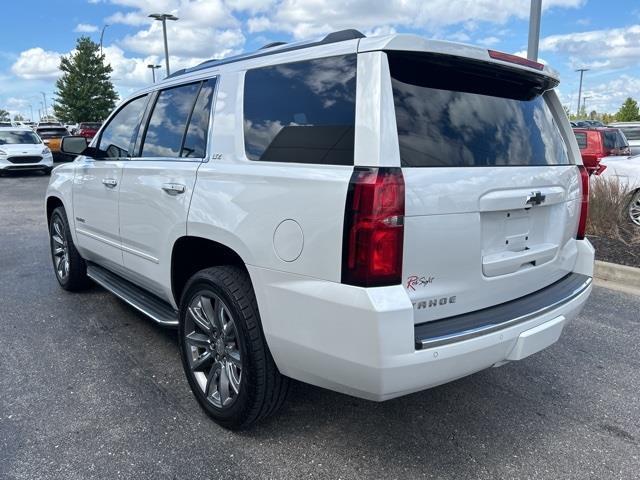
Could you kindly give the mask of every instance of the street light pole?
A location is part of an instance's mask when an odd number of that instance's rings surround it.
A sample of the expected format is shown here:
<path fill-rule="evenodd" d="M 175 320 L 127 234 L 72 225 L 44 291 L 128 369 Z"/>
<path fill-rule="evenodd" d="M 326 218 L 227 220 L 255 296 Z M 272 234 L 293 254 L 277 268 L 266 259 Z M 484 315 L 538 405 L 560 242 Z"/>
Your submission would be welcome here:
<path fill-rule="evenodd" d="M 159 65 L 150 64 L 146 66 L 151 69 L 152 73 L 153 83 L 157 82 L 156 81 L 155 76 L 155 70 L 161 68 L 161 66 Z"/>
<path fill-rule="evenodd" d="M 110 26 L 109 24 L 105 24 L 102 29 L 100 37 L 100 53 L 102 57 L 103 51 L 103 40 L 105 29 Z"/>
<path fill-rule="evenodd" d="M 586 113 L 586 100 L 590 98 L 592 98 L 588 96 L 584 96 L 583 99 L 583 101 L 582 108 L 585 113 L 585 116 L 588 117 L 588 115 Z"/>
<path fill-rule="evenodd" d="M 162 22 L 163 33 L 164 47 L 165 53 L 166 75 L 169 76 L 170 74 L 169 56 L 168 47 L 166 28 L 166 20 L 170 20 L 175 21 L 179 18 L 171 14 L 161 13 L 156 13 L 154 14 L 150 14 L 149 17 Z"/>
<path fill-rule="evenodd" d="M 30 120 L 31 121 L 33 122 L 34 120 L 33 108 L 32 104 L 29 104 L 30 108 L 31 115 Z"/>
<path fill-rule="evenodd" d="M 538 61 L 538 53 L 540 32 L 541 16 L 542 0 L 531 0 L 530 16 L 529 23 L 529 32 L 528 43 L 527 58 L 534 61 Z"/>
<path fill-rule="evenodd" d="M 576 115 L 578 116 L 580 115 L 581 97 L 582 88 L 583 80 L 583 76 L 584 72 L 590 70 L 586 68 L 580 68 L 582 69 L 577 69 L 576 72 L 580 72 L 579 92 L 578 93 L 578 105 Z"/>
<path fill-rule="evenodd" d="M 46 99 L 46 93 L 44 92 L 39 92 L 42 94 L 44 101 L 44 108 L 45 116 L 49 117 L 48 111 Z"/>

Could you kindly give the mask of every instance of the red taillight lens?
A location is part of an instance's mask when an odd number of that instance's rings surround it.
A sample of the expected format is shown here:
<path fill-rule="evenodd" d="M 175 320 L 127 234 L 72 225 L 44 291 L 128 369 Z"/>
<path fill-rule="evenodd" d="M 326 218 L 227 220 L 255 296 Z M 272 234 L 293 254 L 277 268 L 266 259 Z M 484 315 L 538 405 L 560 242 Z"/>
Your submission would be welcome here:
<path fill-rule="evenodd" d="M 589 199 L 589 174 L 586 168 L 581 164 L 578 168 L 580 173 L 581 179 L 582 195 L 580 209 L 580 214 L 577 234 L 576 238 L 579 240 L 585 239 L 586 226 L 587 222 Z"/>
<path fill-rule="evenodd" d="M 344 227 L 342 283 L 366 287 L 401 284 L 401 277 L 404 231 L 404 204 L 405 194 L 404 181 L 401 168 L 357 168 L 352 175 L 346 202 Z"/>

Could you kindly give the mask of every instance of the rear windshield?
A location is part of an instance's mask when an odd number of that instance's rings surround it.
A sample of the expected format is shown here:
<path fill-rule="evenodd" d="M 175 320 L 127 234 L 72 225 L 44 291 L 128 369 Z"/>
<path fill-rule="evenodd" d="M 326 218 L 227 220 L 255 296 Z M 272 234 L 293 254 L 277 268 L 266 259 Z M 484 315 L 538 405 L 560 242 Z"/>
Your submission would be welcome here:
<path fill-rule="evenodd" d="M 68 131 L 64 128 L 38 128 L 37 131 L 38 135 L 43 139 L 60 137 L 68 135 Z"/>
<path fill-rule="evenodd" d="M 79 126 L 80 129 L 94 129 L 96 130 L 100 128 L 101 124 L 102 123 L 81 123 Z"/>
<path fill-rule="evenodd" d="M 628 140 L 640 140 L 640 127 L 620 127 L 620 128 Z"/>
<path fill-rule="evenodd" d="M 555 85 L 543 76 L 502 69 L 450 57 L 399 52 L 388 52 L 402 165 L 406 167 L 538 166 L 570 164 L 566 148 L 552 114 L 540 94 Z"/>
<path fill-rule="evenodd" d="M 17 144 L 36 144 L 40 143 L 39 139 L 33 132 L 25 131 L 0 131 L 0 145 Z"/>
<path fill-rule="evenodd" d="M 621 149 L 626 148 L 629 146 L 627 141 L 624 137 L 619 130 L 605 130 L 603 133 L 604 148 L 609 149 Z"/>

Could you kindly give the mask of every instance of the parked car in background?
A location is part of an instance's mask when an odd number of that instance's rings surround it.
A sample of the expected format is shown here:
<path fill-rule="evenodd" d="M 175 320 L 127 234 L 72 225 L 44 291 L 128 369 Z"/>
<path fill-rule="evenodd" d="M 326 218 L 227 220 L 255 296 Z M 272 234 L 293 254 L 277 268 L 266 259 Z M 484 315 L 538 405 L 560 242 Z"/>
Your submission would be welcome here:
<path fill-rule="evenodd" d="M 68 159 L 69 157 L 61 153 L 60 149 L 62 137 L 69 135 L 69 133 L 66 128 L 59 126 L 40 126 L 39 124 L 35 131 L 49 148 L 57 161 Z"/>
<path fill-rule="evenodd" d="M 597 127 L 595 128 L 573 128 L 574 133 L 579 147 L 583 162 L 590 174 L 598 174 L 600 161 L 603 157 L 622 155 L 630 155 L 629 145 L 625 137 L 618 128 Z"/>
<path fill-rule="evenodd" d="M 74 133 L 74 135 L 78 135 L 84 137 L 88 139 L 92 139 L 101 127 L 101 122 L 81 122 Z"/>
<path fill-rule="evenodd" d="M 600 160 L 601 170 L 600 177 L 615 179 L 620 182 L 622 187 L 626 189 L 629 193 L 629 201 L 627 205 L 627 213 L 630 220 L 636 225 L 640 226 L 640 155 L 633 156 L 615 156 L 605 157 Z"/>
<path fill-rule="evenodd" d="M 609 125 L 620 129 L 623 133 L 628 141 L 630 149 L 632 155 L 636 155 L 640 154 L 640 122 L 616 122 Z"/>
<path fill-rule="evenodd" d="M 0 122 L 0 127 L 13 127 L 13 126 L 12 122 L 8 121 L 10 122 Z"/>
<path fill-rule="evenodd" d="M 39 170 L 45 173 L 50 173 L 53 166 L 53 160 L 52 153 L 48 147 L 44 144 L 41 138 L 28 127 L 0 127 L 0 172 L 20 170 Z"/>

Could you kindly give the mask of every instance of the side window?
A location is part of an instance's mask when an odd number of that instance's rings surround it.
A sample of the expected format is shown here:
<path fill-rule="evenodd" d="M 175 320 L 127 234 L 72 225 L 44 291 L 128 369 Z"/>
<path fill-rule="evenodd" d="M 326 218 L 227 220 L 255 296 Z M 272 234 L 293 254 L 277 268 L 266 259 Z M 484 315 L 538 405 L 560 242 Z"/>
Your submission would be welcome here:
<path fill-rule="evenodd" d="M 212 78 L 203 84 L 194 107 L 186 134 L 184 143 L 182 147 L 181 157 L 201 158 L 205 156 L 211 106 L 216 80 Z"/>
<path fill-rule="evenodd" d="M 249 159 L 258 161 L 320 164 L 353 165 L 356 82 L 356 55 L 346 55 L 285 64 L 248 70 L 245 77 L 244 98 L 244 134 L 246 155 Z"/>
<path fill-rule="evenodd" d="M 141 156 L 150 157 L 175 158 L 179 157 L 187 124 L 202 82 L 190 84 L 175 87 L 160 91 L 158 96 L 149 121 L 144 139 Z"/>
<path fill-rule="evenodd" d="M 587 140 L 586 133 L 577 133 L 575 134 L 578 145 L 580 149 L 585 149 L 587 146 Z"/>
<path fill-rule="evenodd" d="M 104 129 L 99 140 L 98 148 L 106 158 L 117 158 L 130 157 L 133 149 L 133 145 L 145 108 L 147 99 L 147 95 L 132 100 L 119 110 Z"/>

